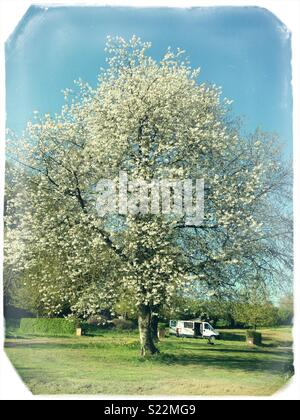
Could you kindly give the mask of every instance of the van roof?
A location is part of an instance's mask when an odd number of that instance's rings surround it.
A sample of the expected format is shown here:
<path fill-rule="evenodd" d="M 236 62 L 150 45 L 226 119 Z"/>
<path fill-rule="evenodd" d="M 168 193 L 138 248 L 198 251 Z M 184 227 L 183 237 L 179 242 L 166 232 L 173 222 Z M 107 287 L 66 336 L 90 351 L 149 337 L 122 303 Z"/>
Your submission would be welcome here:
<path fill-rule="evenodd" d="M 191 319 L 189 320 L 180 320 L 178 321 L 187 322 L 197 322 L 202 323 L 200 322 L 205 322 L 207 321 L 203 321 L 199 319 Z"/>

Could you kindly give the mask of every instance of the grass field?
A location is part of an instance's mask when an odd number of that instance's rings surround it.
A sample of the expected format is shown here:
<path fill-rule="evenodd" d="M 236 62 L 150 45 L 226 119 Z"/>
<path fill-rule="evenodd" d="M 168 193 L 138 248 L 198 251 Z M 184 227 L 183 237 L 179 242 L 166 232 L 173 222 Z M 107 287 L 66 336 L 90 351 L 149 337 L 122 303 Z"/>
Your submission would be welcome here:
<path fill-rule="evenodd" d="M 89 394 L 144 395 L 248 395 L 264 396 L 273 394 L 287 382 L 293 371 L 293 361 L 291 329 L 287 328 L 262 330 L 264 342 L 262 347 L 249 348 L 245 342 L 245 332 L 240 330 L 231 330 L 223 331 L 223 340 L 217 341 L 213 347 L 203 340 L 169 337 L 160 342 L 160 354 L 147 359 L 139 358 L 138 332 L 105 332 L 93 337 L 50 337 L 14 336 L 14 332 L 9 334 L 5 344 L 7 354 L 23 380 L 34 394 Z"/>

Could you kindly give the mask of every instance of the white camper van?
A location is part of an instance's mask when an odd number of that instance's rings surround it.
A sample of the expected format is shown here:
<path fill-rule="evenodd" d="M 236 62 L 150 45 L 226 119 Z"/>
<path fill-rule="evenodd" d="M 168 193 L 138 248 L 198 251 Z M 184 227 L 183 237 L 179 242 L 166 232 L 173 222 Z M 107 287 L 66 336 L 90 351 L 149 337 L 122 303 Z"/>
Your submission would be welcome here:
<path fill-rule="evenodd" d="M 193 320 L 171 320 L 169 324 L 169 331 L 171 335 L 175 335 L 178 337 L 186 337 L 205 338 L 209 340 L 210 342 L 214 340 L 219 337 L 219 333 L 207 322 L 204 322 L 198 319 Z"/>

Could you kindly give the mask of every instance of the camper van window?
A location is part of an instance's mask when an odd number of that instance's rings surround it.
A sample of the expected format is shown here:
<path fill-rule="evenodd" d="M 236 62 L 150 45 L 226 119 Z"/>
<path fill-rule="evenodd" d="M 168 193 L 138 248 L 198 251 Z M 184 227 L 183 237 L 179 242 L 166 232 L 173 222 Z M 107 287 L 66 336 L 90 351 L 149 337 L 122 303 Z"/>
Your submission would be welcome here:
<path fill-rule="evenodd" d="M 171 328 L 172 327 L 176 327 L 177 323 L 177 321 L 175 320 L 171 320 L 170 323 Z"/>
<path fill-rule="evenodd" d="M 187 328 L 192 329 L 193 327 L 193 322 L 184 322 L 184 328 Z"/>

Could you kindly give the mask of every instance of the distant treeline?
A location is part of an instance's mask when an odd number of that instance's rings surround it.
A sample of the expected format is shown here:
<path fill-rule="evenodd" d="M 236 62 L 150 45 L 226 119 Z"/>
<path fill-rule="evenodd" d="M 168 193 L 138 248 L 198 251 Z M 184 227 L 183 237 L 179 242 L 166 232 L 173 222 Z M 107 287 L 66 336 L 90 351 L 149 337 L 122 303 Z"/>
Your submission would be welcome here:
<path fill-rule="evenodd" d="M 174 301 L 172 307 L 165 307 L 161 309 L 158 318 L 161 323 L 168 324 L 170 319 L 190 319 L 199 318 L 205 321 L 209 321 L 215 328 L 252 328 L 273 326 L 292 325 L 293 321 L 293 299 L 292 295 L 288 295 L 280 300 L 279 304 L 275 305 L 269 301 L 261 302 L 227 301 L 213 298 L 209 300 L 204 300 L 194 299 L 187 297 L 177 297 Z M 114 325 L 123 329 L 134 328 L 137 324 L 137 314 L 134 305 L 130 301 L 123 298 L 114 308 L 111 312 L 106 310 L 86 320 L 90 326 L 105 328 Z M 4 309 L 6 319 L 34 318 L 39 317 L 44 318 L 48 318 L 47 314 L 43 313 L 39 307 L 39 311 L 32 306 L 30 311 L 21 308 L 17 308 L 11 305 L 6 305 Z M 68 315 L 68 310 L 64 312 L 59 317 L 64 317 Z"/>

